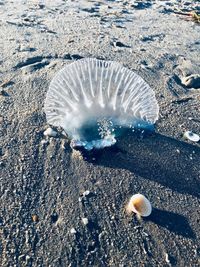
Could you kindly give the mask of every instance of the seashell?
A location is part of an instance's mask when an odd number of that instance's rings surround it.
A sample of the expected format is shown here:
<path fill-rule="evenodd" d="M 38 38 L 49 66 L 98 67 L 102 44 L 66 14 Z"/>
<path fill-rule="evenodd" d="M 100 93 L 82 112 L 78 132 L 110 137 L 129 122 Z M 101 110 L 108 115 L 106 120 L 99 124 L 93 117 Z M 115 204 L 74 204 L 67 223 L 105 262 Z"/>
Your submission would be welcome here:
<path fill-rule="evenodd" d="M 140 194 L 134 194 L 129 201 L 127 206 L 126 209 L 128 213 L 134 212 L 135 213 L 140 216 L 145 217 L 146 217 L 150 215 L 152 211 L 152 207 L 150 202 L 144 195 Z"/>
<path fill-rule="evenodd" d="M 75 146 L 82 146 L 89 150 L 95 148 L 100 148 L 113 145 L 115 142 L 116 132 L 123 127 L 130 127 L 149 128 L 155 123 L 158 118 L 159 110 L 158 104 L 156 100 L 154 91 L 149 86 L 140 76 L 116 62 L 100 60 L 89 58 L 79 60 L 67 65 L 57 73 L 51 82 L 44 105 L 44 109 L 48 123 L 55 126 L 61 126 L 65 131 L 75 142 Z"/>
<path fill-rule="evenodd" d="M 199 142 L 200 138 L 198 134 L 194 133 L 191 131 L 186 131 L 183 136 L 184 138 L 194 142 Z"/>
<path fill-rule="evenodd" d="M 84 225 L 88 225 L 89 221 L 88 218 L 84 217 L 83 219 L 82 217 L 82 222 Z"/>
<path fill-rule="evenodd" d="M 77 232 L 75 228 L 71 228 L 70 231 L 71 234 L 76 234 Z"/>
<path fill-rule="evenodd" d="M 49 128 L 46 129 L 43 134 L 46 136 L 55 137 L 57 136 L 57 132 L 53 130 L 53 129 L 49 127 Z"/>

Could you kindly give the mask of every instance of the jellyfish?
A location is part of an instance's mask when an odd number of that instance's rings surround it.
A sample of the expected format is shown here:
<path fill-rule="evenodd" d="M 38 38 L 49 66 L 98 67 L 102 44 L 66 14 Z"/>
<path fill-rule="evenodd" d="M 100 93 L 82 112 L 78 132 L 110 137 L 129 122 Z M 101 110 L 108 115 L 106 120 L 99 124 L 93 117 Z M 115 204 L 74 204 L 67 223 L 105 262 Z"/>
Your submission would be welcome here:
<path fill-rule="evenodd" d="M 67 65 L 57 73 L 51 82 L 46 97 L 44 105 L 44 109 L 47 121 L 50 125 L 62 127 L 72 141 L 72 147 L 82 147 L 87 150 L 98 149 L 111 146 L 116 143 L 116 137 L 121 134 L 121 130 L 128 127 L 145 129 L 153 126 L 158 118 L 159 110 L 158 104 L 154 92 L 144 80 L 138 75 L 132 71 L 118 63 L 113 61 L 108 61 L 91 58 L 84 58 Z"/>

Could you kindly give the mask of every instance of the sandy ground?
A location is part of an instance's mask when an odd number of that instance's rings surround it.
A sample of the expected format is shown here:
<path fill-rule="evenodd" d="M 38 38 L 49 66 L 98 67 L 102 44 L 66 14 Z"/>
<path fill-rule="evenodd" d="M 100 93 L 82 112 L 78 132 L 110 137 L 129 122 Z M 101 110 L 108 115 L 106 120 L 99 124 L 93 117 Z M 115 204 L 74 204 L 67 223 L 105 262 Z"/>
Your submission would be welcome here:
<path fill-rule="evenodd" d="M 200 75 L 199 61 L 200 47 L 200 26 L 187 16 L 174 14 L 176 7 L 186 12 L 195 9 L 199 11 L 199 1 L 60 1 L 6 1 L 0 0 L 0 79 L 1 83 L 0 106 L 0 230 L 0 266 L 6 267 L 23 266 L 47 267 L 68 266 L 140 266 L 166 266 L 191 267 L 200 266 L 199 228 L 200 220 L 200 148 L 199 143 L 193 143 L 182 138 L 183 134 L 187 129 L 199 133 L 200 90 L 198 81 L 193 81 L 192 89 L 181 82 L 184 77 L 195 74 Z M 142 137 L 131 134 L 122 135 L 115 148 L 105 150 L 86 158 L 79 153 L 70 149 L 69 141 L 63 137 L 51 138 L 45 144 L 43 133 L 48 126 L 42 109 L 46 92 L 52 78 L 62 66 L 82 57 L 92 57 L 118 61 L 142 76 L 155 91 L 160 108 L 160 118 L 156 125 L 156 133 Z M 139 192 L 147 196 L 154 207 L 151 217 L 140 221 L 135 216 L 128 216 L 125 211 L 125 205 L 131 195 Z M 84 225 L 81 218 L 88 218 L 90 224 Z"/>

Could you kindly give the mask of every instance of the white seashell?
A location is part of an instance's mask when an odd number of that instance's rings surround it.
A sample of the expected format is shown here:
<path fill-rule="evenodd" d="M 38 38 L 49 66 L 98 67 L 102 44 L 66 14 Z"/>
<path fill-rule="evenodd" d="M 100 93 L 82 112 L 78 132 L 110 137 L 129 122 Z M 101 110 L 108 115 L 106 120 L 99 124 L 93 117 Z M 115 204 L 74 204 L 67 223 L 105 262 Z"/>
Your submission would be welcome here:
<path fill-rule="evenodd" d="M 150 215 L 152 211 L 152 207 L 150 202 L 144 195 L 140 194 L 134 194 L 129 201 L 127 206 L 126 209 L 128 213 L 134 212 L 135 213 L 140 216 L 145 217 L 146 217 Z"/>
<path fill-rule="evenodd" d="M 76 234 L 77 232 L 75 228 L 71 228 L 70 233 L 72 234 Z"/>
<path fill-rule="evenodd" d="M 191 131 L 186 131 L 183 136 L 185 138 L 191 141 L 195 142 L 199 142 L 200 138 L 198 134 L 194 133 Z"/>
<path fill-rule="evenodd" d="M 100 60 L 88 58 L 79 60 L 67 65 L 56 74 L 51 83 L 45 100 L 44 109 L 48 123 L 55 126 L 61 126 L 69 136 L 71 138 L 83 142 L 88 141 L 88 142 L 113 135 L 113 128 L 122 126 L 127 128 L 130 124 L 133 127 L 148 127 L 154 124 L 158 118 L 159 110 L 158 104 L 155 97 L 155 93 L 143 79 L 132 71 L 124 67 L 117 62 Z M 90 127 L 105 119 L 108 122 L 106 130 L 102 127 L 98 128 L 97 134 L 91 137 L 93 132 Z M 97 143 L 89 144 L 89 149 L 97 146 L 102 147 L 108 144 L 101 144 Z M 103 124 L 105 126 L 105 120 Z"/>
<path fill-rule="evenodd" d="M 46 136 L 55 137 L 57 136 L 57 132 L 53 130 L 53 129 L 49 127 L 49 128 L 46 129 L 43 134 Z"/>
<path fill-rule="evenodd" d="M 88 218 L 82 218 L 82 222 L 84 225 L 88 225 L 89 221 Z"/>
<path fill-rule="evenodd" d="M 88 190 L 84 191 L 82 195 L 84 196 L 82 197 L 85 197 L 89 195 L 91 193 L 89 192 L 91 191 Z"/>

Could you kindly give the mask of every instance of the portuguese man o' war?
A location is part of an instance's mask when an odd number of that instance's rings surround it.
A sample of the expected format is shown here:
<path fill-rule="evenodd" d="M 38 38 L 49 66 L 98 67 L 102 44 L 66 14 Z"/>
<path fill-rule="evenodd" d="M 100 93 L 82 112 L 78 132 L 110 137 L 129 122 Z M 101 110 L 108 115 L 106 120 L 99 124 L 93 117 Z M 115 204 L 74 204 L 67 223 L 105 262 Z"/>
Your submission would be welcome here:
<path fill-rule="evenodd" d="M 116 138 L 121 129 L 129 127 L 146 129 L 153 126 L 158 118 L 159 110 L 158 104 L 154 92 L 144 80 L 140 76 L 117 62 L 88 58 L 79 60 L 67 65 L 57 73 L 51 82 L 46 98 L 44 106 L 44 110 L 46 114 L 47 122 L 52 125 L 62 127 L 72 140 L 72 147 L 82 147 L 88 150 L 97 149 L 111 146 L 116 143 Z"/>

